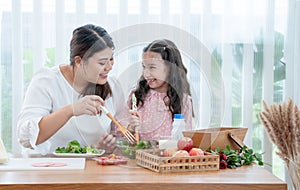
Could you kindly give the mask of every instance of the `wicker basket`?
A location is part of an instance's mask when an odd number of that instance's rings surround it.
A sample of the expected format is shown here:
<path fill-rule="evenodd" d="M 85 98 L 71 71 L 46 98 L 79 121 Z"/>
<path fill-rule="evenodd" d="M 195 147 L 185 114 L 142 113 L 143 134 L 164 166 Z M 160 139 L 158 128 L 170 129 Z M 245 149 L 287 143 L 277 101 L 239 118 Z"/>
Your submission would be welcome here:
<path fill-rule="evenodd" d="M 151 170 L 157 172 L 161 173 L 180 172 L 190 172 L 194 171 L 195 172 L 204 171 L 219 170 L 219 156 L 206 152 L 204 156 L 179 157 L 163 157 L 163 149 L 149 149 L 145 150 L 140 150 L 136 151 L 136 163 L 140 166 Z"/>

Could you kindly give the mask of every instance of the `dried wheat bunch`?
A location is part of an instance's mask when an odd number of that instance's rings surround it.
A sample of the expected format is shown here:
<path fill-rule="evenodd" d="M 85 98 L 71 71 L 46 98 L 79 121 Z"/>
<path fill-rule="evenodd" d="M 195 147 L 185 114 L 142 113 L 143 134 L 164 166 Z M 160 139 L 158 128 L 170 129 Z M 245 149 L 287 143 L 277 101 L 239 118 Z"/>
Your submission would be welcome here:
<path fill-rule="evenodd" d="M 273 104 L 269 106 L 263 100 L 263 111 L 259 113 L 259 117 L 272 143 L 274 143 L 277 147 L 278 151 L 276 152 L 280 158 L 284 161 L 286 165 L 293 183 L 295 189 L 300 190 L 300 112 L 297 105 L 295 105 L 293 101 L 290 97 L 287 102 L 283 102 L 283 103 L 279 105 Z"/>

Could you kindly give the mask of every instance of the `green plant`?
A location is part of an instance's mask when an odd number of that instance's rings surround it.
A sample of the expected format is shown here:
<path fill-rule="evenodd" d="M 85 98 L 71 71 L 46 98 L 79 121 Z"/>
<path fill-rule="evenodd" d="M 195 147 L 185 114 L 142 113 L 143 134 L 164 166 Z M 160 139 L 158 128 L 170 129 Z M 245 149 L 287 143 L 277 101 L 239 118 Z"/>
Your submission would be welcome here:
<path fill-rule="evenodd" d="M 231 168 L 236 168 L 245 165 L 249 165 L 256 162 L 257 164 L 261 166 L 265 164 L 264 163 L 262 160 L 262 154 L 260 153 L 254 153 L 253 149 L 250 149 L 245 146 L 243 147 L 239 150 L 232 150 L 228 144 L 224 150 L 220 150 L 220 147 L 218 147 L 214 150 L 209 151 L 220 156 L 220 169 Z"/>

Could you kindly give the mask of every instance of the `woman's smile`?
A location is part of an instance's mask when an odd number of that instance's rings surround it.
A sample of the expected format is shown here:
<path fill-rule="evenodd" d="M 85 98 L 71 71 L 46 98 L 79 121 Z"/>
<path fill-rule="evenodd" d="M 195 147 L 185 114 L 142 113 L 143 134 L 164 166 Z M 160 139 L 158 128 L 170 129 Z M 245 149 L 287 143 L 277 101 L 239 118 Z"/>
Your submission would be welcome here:
<path fill-rule="evenodd" d="M 99 74 L 99 77 L 103 79 L 107 79 L 108 75 L 108 73 L 104 73 L 106 74 Z"/>

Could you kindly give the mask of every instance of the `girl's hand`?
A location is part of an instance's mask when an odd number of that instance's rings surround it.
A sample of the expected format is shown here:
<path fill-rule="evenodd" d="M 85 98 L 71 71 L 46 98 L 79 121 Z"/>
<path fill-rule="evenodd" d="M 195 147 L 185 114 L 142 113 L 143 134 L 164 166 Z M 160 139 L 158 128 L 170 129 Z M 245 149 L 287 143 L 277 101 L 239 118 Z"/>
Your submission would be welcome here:
<path fill-rule="evenodd" d="M 129 119 L 129 130 L 134 131 L 135 127 L 140 127 L 141 123 L 140 118 L 138 114 L 138 112 L 131 110 L 129 110 L 129 112 L 131 115 Z"/>
<path fill-rule="evenodd" d="M 100 138 L 96 146 L 97 149 L 103 149 L 107 152 L 105 153 L 112 153 L 116 146 L 116 137 L 113 136 L 113 135 L 106 133 L 104 133 Z"/>
<path fill-rule="evenodd" d="M 82 115 L 84 114 L 91 115 L 95 115 L 100 113 L 101 112 L 100 105 L 104 105 L 104 101 L 103 100 L 100 96 L 94 95 L 87 95 L 82 98 L 77 102 L 73 104 L 73 115 L 76 116 Z"/>

